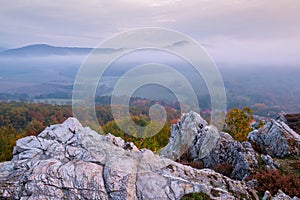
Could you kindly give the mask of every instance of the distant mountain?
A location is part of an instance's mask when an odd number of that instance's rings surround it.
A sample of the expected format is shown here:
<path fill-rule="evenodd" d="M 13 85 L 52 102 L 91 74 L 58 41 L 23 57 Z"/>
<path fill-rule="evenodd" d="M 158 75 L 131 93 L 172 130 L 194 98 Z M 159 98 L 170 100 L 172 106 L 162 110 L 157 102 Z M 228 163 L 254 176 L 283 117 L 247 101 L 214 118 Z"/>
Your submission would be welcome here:
<path fill-rule="evenodd" d="M 89 53 L 93 50 L 93 48 L 89 48 L 71 47 L 63 47 L 53 46 L 45 44 L 33 44 L 35 45 L 31 45 L 19 48 L 5 50 L 1 52 L 1 48 L 0 51 L 0 57 L 14 56 L 18 57 L 20 56 L 24 57 L 47 56 L 56 55 L 60 56 L 73 55 L 85 55 Z M 123 50 L 121 49 L 106 48 L 102 48 L 97 50 L 98 53 L 114 53 L 112 52 Z"/>
<path fill-rule="evenodd" d="M 181 41 L 179 41 L 172 44 L 164 47 L 165 48 L 169 48 L 180 47 L 185 46 L 189 44 L 189 41 L 183 40 Z"/>

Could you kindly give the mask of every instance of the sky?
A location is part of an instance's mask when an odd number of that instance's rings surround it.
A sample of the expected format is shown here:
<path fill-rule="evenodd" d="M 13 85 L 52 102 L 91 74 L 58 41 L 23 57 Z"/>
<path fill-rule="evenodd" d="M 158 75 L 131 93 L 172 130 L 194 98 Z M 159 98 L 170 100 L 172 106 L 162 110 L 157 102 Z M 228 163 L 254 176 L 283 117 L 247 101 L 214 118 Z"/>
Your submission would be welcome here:
<path fill-rule="evenodd" d="M 123 31 L 144 27 L 159 27 L 172 29 L 183 33 L 193 38 L 205 47 L 213 59 L 220 63 L 235 64 L 250 64 L 289 65 L 296 66 L 300 64 L 300 0 L 294 0 L 91 0 L 87 1 L 73 0 L 63 0 L 59 1 L 47 0 L 1 0 L 0 13 L 0 47 L 9 48 L 15 48 L 33 44 L 48 44 L 58 46 L 94 47 L 108 38 Z"/>

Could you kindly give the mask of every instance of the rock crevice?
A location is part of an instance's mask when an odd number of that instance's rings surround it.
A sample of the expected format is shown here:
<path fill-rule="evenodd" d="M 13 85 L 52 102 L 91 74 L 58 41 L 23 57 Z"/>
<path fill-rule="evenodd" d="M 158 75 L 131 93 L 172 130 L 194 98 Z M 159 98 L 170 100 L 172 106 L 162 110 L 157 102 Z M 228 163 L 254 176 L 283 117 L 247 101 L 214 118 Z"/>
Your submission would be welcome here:
<path fill-rule="evenodd" d="M 283 121 L 281 116 L 276 120 L 270 119 L 262 128 L 253 131 L 248 134 L 248 139 L 256 150 L 261 153 L 271 155 L 269 156 L 273 157 L 283 158 L 290 155 L 300 155 L 300 135 L 293 130 Z"/>

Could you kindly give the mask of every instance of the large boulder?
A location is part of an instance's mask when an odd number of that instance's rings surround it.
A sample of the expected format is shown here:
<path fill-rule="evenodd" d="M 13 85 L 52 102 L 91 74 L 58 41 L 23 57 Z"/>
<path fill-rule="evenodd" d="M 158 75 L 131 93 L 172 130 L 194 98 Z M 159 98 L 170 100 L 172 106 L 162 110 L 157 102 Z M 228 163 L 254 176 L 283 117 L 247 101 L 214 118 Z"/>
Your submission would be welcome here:
<path fill-rule="evenodd" d="M 149 150 L 139 150 L 135 146 L 109 134 L 105 136 L 100 135 L 88 128 L 84 128 L 75 118 L 70 118 L 62 124 L 50 126 L 36 137 L 32 136 L 21 139 L 17 141 L 12 161 L 0 163 L 0 199 L 116 199 L 179 199 L 185 194 L 193 192 L 203 192 L 207 194 L 213 199 L 258 199 L 255 192 L 243 182 L 230 179 L 209 169 L 198 170 L 175 162 L 169 159 L 160 157 Z"/>
<path fill-rule="evenodd" d="M 283 158 L 290 155 L 300 155 L 300 135 L 298 134 L 287 125 L 283 117 L 279 117 L 277 120 L 271 119 L 261 128 L 253 131 L 248 134 L 248 139 L 254 148 L 261 153 L 271 155 L 269 156 L 273 157 Z"/>
<path fill-rule="evenodd" d="M 227 133 L 218 131 L 216 127 L 207 123 L 198 113 L 190 112 L 191 113 L 184 114 L 177 124 L 172 126 L 171 138 L 167 146 L 160 151 L 161 155 L 174 160 L 180 160 L 183 155 L 193 162 L 201 162 L 207 168 L 211 168 L 223 164 L 227 164 L 233 167 L 230 177 L 240 180 L 245 179 L 258 163 L 255 157 L 255 153 L 250 143 L 246 142 L 241 143 L 233 139 L 232 136 Z"/>
<path fill-rule="evenodd" d="M 200 149 L 198 153 L 200 157 L 206 156 L 208 152 L 214 147 L 217 140 L 219 136 L 218 132 L 214 126 L 208 126 L 208 123 L 197 113 L 192 111 L 188 113 L 184 113 L 178 123 L 171 126 L 171 137 L 169 138 L 169 142 L 166 147 L 163 148 L 159 153 L 164 156 L 173 160 L 178 160 L 184 154 L 189 150 L 196 136 L 201 132 L 205 132 L 206 137 L 202 139 L 206 139 L 206 146 Z"/>

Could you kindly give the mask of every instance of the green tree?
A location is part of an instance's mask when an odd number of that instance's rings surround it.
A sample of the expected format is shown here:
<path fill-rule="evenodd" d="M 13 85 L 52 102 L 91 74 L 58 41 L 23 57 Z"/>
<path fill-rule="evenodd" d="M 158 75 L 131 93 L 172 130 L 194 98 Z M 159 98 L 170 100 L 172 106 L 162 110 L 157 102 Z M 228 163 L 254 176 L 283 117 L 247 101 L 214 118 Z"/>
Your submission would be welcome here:
<path fill-rule="evenodd" d="M 142 148 L 146 148 L 152 150 L 152 151 L 156 151 L 160 149 L 166 145 L 170 136 L 170 124 L 168 121 L 158 133 L 151 137 L 146 137 L 148 136 L 153 135 L 153 131 L 156 131 L 156 129 L 151 129 L 147 127 L 142 134 L 142 135 L 146 136 L 142 138 L 133 137 L 137 135 L 138 130 L 136 130 L 136 127 L 127 127 L 127 128 L 131 134 L 132 135 L 129 135 L 123 132 L 116 123 L 115 121 L 111 121 L 107 123 L 102 127 L 104 134 L 110 133 L 118 137 L 122 137 L 125 141 L 132 142 L 140 149 Z M 135 115 L 132 119 L 140 126 L 149 123 Z M 128 120 L 132 120 L 128 118 L 123 118 L 125 119 L 119 120 L 119 123 L 124 125 L 128 124 Z M 159 125 L 155 123 L 157 122 L 152 122 L 154 127 Z"/>

